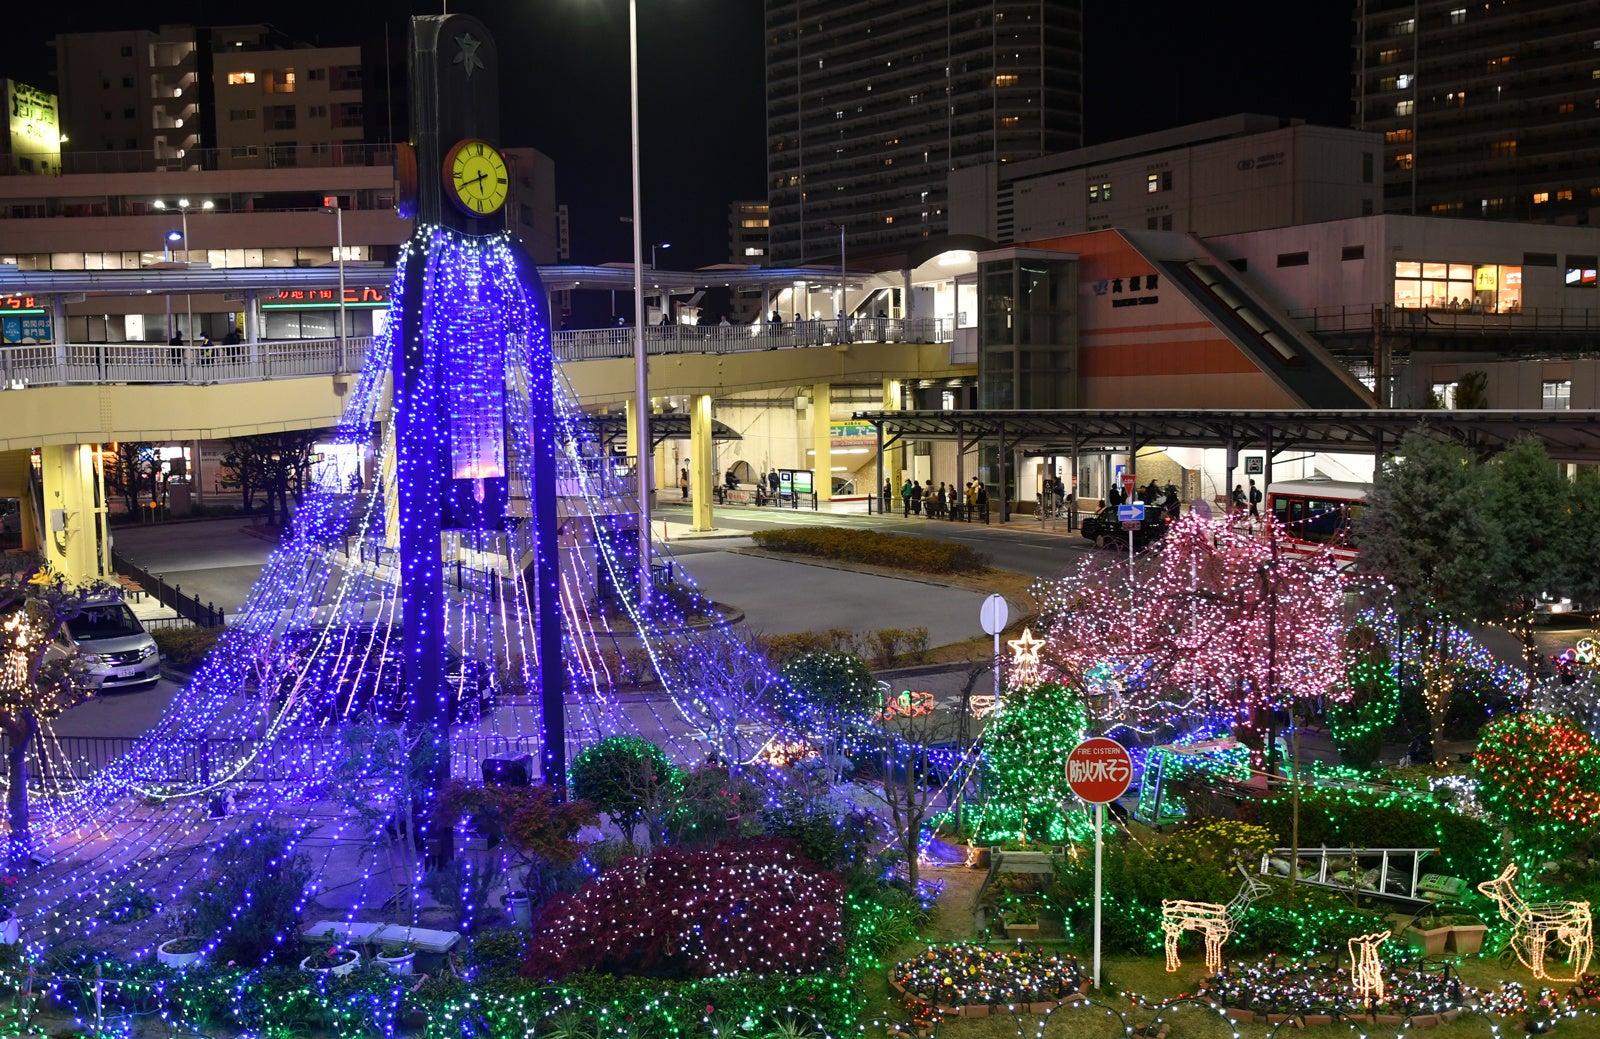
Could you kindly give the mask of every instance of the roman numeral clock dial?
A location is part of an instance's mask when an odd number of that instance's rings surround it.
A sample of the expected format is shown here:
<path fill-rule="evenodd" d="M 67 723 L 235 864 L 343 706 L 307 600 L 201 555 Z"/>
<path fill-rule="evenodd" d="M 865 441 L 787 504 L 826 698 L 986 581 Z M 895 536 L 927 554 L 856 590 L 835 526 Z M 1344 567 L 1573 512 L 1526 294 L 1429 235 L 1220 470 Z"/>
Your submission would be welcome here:
<path fill-rule="evenodd" d="M 469 216 L 482 218 L 497 213 L 505 203 L 509 189 L 508 167 L 503 155 L 489 143 L 478 139 L 466 139 L 456 144 L 446 153 L 443 170 L 446 194 L 455 205 Z"/>

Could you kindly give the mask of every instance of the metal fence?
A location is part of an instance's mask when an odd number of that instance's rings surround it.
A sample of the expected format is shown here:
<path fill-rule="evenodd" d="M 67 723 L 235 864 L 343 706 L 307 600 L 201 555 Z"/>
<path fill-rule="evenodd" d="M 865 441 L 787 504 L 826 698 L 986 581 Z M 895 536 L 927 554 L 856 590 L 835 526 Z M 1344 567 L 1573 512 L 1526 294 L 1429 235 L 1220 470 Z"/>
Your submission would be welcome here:
<path fill-rule="evenodd" d="M 302 738 L 265 743 L 245 739 L 193 737 L 153 741 L 143 737 L 38 737 L 30 744 L 25 758 L 31 787 L 47 792 L 88 782 L 137 749 L 124 778 L 147 789 L 168 784 L 176 786 L 222 782 L 265 783 L 304 778 L 323 770 L 341 742 L 335 735 L 312 734 Z M 468 782 L 481 780 L 483 760 L 530 754 L 537 764 L 541 744 L 536 738 L 469 734 L 450 736 L 450 776 Z M 9 753 L 10 742 L 0 737 L 0 752 Z"/>
<path fill-rule="evenodd" d="M 1286 316 L 1299 328 L 1314 335 L 1325 335 L 1379 331 L 1400 334 L 1437 334 L 1499 336 L 1522 333 L 1579 335 L 1600 333 L 1600 308 L 1578 308 L 1532 307 L 1502 312 L 1486 312 L 1469 308 L 1423 308 L 1393 307 L 1382 303 L 1289 309 Z"/>
<path fill-rule="evenodd" d="M 223 626 L 226 621 L 224 610 L 216 607 L 214 603 L 202 603 L 198 598 L 181 592 L 181 586 L 174 584 L 169 585 L 159 575 L 155 575 L 113 553 L 113 566 L 116 572 L 130 579 L 139 588 L 130 590 L 125 584 L 125 591 L 152 595 L 164 605 L 174 610 L 180 618 L 201 626 L 210 628 Z"/>
<path fill-rule="evenodd" d="M 94 343 L 90 344 L 30 344 L 0 347 L 0 388 L 15 389 L 47 385 L 150 384 L 206 384 L 326 375 L 360 370 L 372 343 L 371 336 L 340 339 L 280 340 L 233 344 Z M 948 322 L 936 319 L 858 319 L 852 322 L 817 321 L 755 326 L 649 326 L 644 329 L 647 352 L 652 355 L 727 354 L 856 344 L 949 342 L 952 332 Z M 553 334 L 552 350 L 562 362 L 632 357 L 636 339 L 633 328 L 559 331 Z"/>

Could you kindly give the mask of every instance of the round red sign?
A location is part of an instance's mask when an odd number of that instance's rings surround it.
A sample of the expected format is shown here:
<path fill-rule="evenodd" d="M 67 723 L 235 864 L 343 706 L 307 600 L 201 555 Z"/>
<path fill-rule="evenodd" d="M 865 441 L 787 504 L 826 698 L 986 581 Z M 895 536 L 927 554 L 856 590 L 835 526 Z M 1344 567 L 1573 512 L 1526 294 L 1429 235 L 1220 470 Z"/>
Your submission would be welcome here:
<path fill-rule="evenodd" d="M 1083 741 L 1072 750 L 1066 761 L 1066 778 L 1073 792 L 1084 801 L 1095 804 L 1108 803 L 1116 800 L 1128 789 L 1132 778 L 1132 762 L 1129 753 L 1122 745 L 1108 738 L 1096 737 Z"/>

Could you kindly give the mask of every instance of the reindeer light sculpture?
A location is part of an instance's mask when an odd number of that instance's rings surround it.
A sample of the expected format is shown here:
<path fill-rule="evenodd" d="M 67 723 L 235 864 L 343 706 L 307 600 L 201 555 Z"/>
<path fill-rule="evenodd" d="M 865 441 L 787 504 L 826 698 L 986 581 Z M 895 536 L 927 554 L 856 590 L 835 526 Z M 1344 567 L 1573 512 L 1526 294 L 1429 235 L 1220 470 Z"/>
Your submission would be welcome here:
<path fill-rule="evenodd" d="M 1383 967 L 1378 950 L 1382 943 L 1390 938 L 1392 932 L 1386 931 L 1349 938 L 1348 944 L 1352 965 L 1351 973 L 1357 998 L 1372 1003 L 1381 1003 L 1384 998 L 1384 986 Z"/>
<path fill-rule="evenodd" d="M 1477 885 L 1480 892 L 1497 903 L 1500 915 L 1514 927 L 1511 944 L 1522 963 L 1531 970 L 1535 978 L 1557 981 L 1572 981 L 1583 977 L 1592 955 L 1592 921 L 1589 902 L 1559 901 L 1527 903 L 1516 891 L 1512 883 L 1518 867 L 1513 863 L 1507 865 L 1499 877 Z M 1545 972 L 1546 949 L 1552 942 L 1565 946 L 1567 960 L 1572 969 L 1570 976 L 1555 977 Z"/>
<path fill-rule="evenodd" d="M 1179 938 L 1184 931 L 1198 931 L 1204 939 L 1207 972 L 1214 974 L 1220 972 L 1222 964 L 1221 947 L 1236 927 L 1239 915 L 1245 907 L 1264 896 L 1270 891 L 1269 885 L 1249 875 L 1241 864 L 1239 868 L 1245 882 L 1231 901 L 1226 904 L 1181 900 L 1164 900 L 1162 904 L 1162 928 L 1165 936 L 1166 970 L 1174 973 L 1181 965 L 1177 950 Z"/>

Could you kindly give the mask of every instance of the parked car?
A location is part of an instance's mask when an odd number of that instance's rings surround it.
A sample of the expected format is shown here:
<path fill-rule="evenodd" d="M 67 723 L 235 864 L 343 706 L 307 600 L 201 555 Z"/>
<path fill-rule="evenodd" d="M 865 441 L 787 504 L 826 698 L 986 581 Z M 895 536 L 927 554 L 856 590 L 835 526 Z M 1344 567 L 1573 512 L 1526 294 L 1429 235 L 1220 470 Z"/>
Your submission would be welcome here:
<path fill-rule="evenodd" d="M 1084 537 L 1102 548 L 1128 550 L 1128 536 L 1117 517 L 1117 506 L 1105 506 L 1097 514 L 1084 518 L 1081 523 L 1080 531 Z M 1165 534 L 1167 528 L 1163 511 L 1159 507 L 1147 506 L 1144 520 L 1140 528 L 1134 532 L 1134 546 L 1136 551 L 1144 549 Z"/>
<path fill-rule="evenodd" d="M 82 683 L 97 690 L 111 690 L 153 684 L 160 678 L 160 655 L 155 642 L 129 607 L 118 598 L 108 597 L 88 603 L 77 616 L 65 622 L 47 652 L 47 658 L 61 659 L 76 657 L 76 670 Z"/>
<path fill-rule="evenodd" d="M 296 719 L 308 725 L 334 720 L 363 718 L 382 723 L 399 723 L 405 716 L 401 628 L 369 623 L 343 629 L 306 628 L 288 631 L 279 638 L 280 677 L 276 681 L 275 698 L 282 704 L 297 688 L 310 704 Z M 493 707 L 500 684 L 491 663 L 446 650 L 445 675 L 452 724 L 472 723 Z"/>

